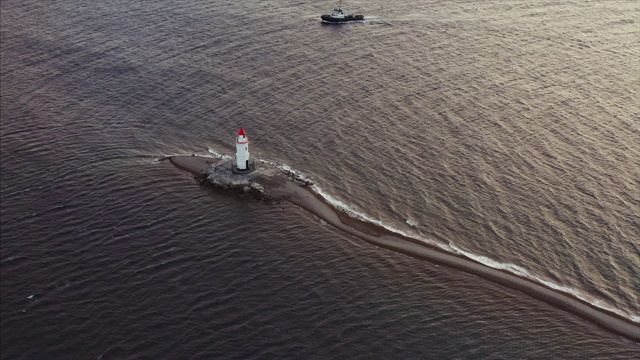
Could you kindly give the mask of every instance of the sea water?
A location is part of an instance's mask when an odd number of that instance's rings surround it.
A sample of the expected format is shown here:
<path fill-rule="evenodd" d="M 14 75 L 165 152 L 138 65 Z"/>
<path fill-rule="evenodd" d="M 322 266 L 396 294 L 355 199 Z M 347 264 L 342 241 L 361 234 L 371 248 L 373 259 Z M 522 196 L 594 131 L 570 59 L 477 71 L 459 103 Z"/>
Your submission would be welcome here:
<path fill-rule="evenodd" d="M 241 126 L 248 132 L 252 157 L 287 167 L 310 180 L 327 198 L 361 218 L 557 289 L 638 323 L 640 318 L 640 159 L 638 3 L 634 1 L 582 2 L 470 1 L 348 2 L 342 9 L 365 14 L 365 22 L 323 26 L 319 18 L 336 4 L 271 1 L 244 1 L 66 2 L 5 1 L 1 2 L 1 196 L 1 358 L 407 358 L 634 358 L 639 346 L 581 318 L 486 280 L 370 245 L 337 230 L 300 209 L 237 199 L 200 188 L 192 176 L 158 159 L 173 154 L 234 155 L 234 137 Z"/>

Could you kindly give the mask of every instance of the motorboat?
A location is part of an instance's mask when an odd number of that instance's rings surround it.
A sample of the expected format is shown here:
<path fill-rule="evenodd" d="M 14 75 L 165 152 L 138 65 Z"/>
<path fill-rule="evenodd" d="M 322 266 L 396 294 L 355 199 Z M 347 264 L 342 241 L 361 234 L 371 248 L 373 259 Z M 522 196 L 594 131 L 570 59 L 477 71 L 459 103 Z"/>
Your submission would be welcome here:
<path fill-rule="evenodd" d="M 323 23 L 340 23 L 354 21 L 360 21 L 364 20 L 364 15 L 358 14 L 345 14 L 341 9 L 341 5 L 342 1 L 341 0 L 338 7 L 334 9 L 332 13 L 323 15 L 321 17 Z"/>

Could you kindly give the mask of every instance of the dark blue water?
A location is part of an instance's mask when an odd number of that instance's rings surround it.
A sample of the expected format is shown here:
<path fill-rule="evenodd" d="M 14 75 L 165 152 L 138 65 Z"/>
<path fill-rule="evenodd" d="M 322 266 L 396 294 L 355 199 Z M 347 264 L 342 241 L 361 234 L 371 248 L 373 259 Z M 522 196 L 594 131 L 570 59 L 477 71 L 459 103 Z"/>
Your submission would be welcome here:
<path fill-rule="evenodd" d="M 621 1 L 600 4 L 458 3 L 349 3 L 344 10 L 371 14 L 366 22 L 338 27 L 322 26 L 318 17 L 334 5 L 287 2 L 100 3 L 3 1 L 1 5 L 1 121 L 0 296 L 1 358 L 635 358 L 639 346 L 583 319 L 480 278 L 372 246 L 337 231 L 302 210 L 287 205 L 273 206 L 213 193 L 198 186 L 192 176 L 156 159 L 166 155 L 233 151 L 233 135 L 241 125 L 250 133 L 251 155 L 290 166 L 313 180 L 326 195 L 366 218 L 576 296 L 637 323 L 640 263 L 640 132 L 637 73 L 637 3 Z"/>

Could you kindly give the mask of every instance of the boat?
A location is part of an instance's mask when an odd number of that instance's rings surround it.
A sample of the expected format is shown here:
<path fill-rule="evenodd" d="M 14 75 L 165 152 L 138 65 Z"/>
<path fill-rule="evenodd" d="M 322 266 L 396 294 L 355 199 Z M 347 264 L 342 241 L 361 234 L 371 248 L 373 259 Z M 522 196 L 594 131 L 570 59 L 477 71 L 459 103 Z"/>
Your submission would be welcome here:
<path fill-rule="evenodd" d="M 354 21 L 360 21 L 364 20 L 364 15 L 349 14 L 345 15 L 341 8 L 342 1 L 341 0 L 339 6 L 333 10 L 332 14 L 325 14 L 321 16 L 322 22 L 325 23 L 340 23 Z"/>

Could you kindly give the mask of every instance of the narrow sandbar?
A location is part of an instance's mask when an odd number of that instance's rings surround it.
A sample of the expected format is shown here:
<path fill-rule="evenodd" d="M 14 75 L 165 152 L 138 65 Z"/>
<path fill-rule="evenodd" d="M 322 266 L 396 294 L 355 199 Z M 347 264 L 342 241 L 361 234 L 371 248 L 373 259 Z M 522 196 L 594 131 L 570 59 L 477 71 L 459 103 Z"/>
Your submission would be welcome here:
<path fill-rule="evenodd" d="M 571 295 L 559 292 L 527 279 L 508 272 L 495 269 L 462 256 L 448 253 L 433 247 L 419 240 L 398 234 L 377 225 L 354 218 L 334 207 L 304 182 L 296 181 L 294 176 L 269 164 L 261 164 L 260 174 L 254 177 L 254 181 L 264 186 L 264 196 L 273 199 L 285 200 L 302 208 L 340 230 L 378 246 L 466 272 L 519 291 L 588 320 L 603 328 L 640 343 L 640 324 L 614 313 L 596 307 Z M 224 160 L 194 156 L 171 156 L 170 161 L 177 167 L 203 177 L 207 176 L 209 170 L 214 166 L 221 164 Z"/>

